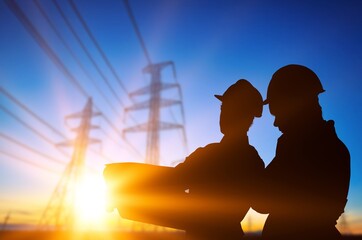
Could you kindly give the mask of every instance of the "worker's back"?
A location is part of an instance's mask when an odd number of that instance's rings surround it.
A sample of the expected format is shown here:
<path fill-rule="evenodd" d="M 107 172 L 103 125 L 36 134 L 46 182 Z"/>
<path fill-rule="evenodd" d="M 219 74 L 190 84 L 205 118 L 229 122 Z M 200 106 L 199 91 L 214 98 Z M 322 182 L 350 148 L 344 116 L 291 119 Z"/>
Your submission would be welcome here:
<path fill-rule="evenodd" d="M 243 234 L 240 224 L 251 205 L 252 199 L 254 196 L 255 184 L 264 169 L 264 164 L 257 152 L 253 147 L 249 145 L 247 138 L 241 138 L 237 141 L 224 138 L 220 143 L 210 144 L 203 148 L 199 148 L 186 159 L 184 163 L 179 164 L 176 168 L 177 174 L 181 180 L 185 183 L 185 188 L 189 189 L 189 195 L 191 206 L 187 210 L 192 218 L 186 228 L 187 234 L 190 239 L 239 239 Z"/>
<path fill-rule="evenodd" d="M 311 239 L 318 236 L 329 237 L 334 240 L 339 234 L 335 227 L 336 221 L 343 212 L 347 197 L 350 173 L 349 158 L 348 150 L 336 135 L 332 121 L 324 122 L 321 124 L 312 128 L 303 129 L 293 134 L 285 134 L 279 139 L 276 156 L 270 165 L 266 167 L 265 175 L 266 181 L 265 194 L 268 201 L 269 209 L 269 216 L 265 224 L 263 235 L 265 239 L 272 239 L 282 236 L 288 236 L 294 239 Z"/>

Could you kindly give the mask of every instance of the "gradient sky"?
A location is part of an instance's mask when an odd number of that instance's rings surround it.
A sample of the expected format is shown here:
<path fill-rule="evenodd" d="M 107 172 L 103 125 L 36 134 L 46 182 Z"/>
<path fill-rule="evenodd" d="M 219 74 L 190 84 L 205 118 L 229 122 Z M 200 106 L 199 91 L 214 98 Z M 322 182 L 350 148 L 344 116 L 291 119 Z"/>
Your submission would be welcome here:
<path fill-rule="evenodd" d="M 172 60 L 176 67 L 178 82 L 182 85 L 189 151 L 222 138 L 218 128 L 219 102 L 212 95 L 224 93 L 228 86 L 241 78 L 248 79 L 265 96 L 270 77 L 278 68 L 293 63 L 305 65 L 315 71 L 320 78 L 326 92 L 320 95 L 324 118 L 335 120 L 337 134 L 350 150 L 352 171 L 349 199 L 346 210 L 347 221 L 353 230 L 362 233 L 362 152 L 361 148 L 362 60 L 362 1 L 263 1 L 253 0 L 247 1 L 129 0 L 153 62 Z M 44 52 L 3 1 L 0 4 L 0 77 L 2 86 L 31 109 L 70 138 L 75 136 L 64 123 L 64 116 L 83 109 L 86 100 Z M 122 1 L 97 1 L 75 0 L 76 5 L 122 80 L 129 92 L 148 84 L 148 77 L 140 72 L 147 62 L 133 29 Z M 62 171 L 62 166 L 34 156 L 4 139 L 0 139 L 0 150 L 16 154 L 57 172 L 53 174 L 31 166 L 0 153 L 0 215 L 10 209 L 32 210 L 25 203 L 32 203 L 35 209 L 43 208 Z M 33 1 L 18 1 L 19 5 L 69 70 L 81 83 L 94 100 L 95 104 L 121 129 L 134 125 L 130 117 L 123 115 L 123 110 L 104 83 L 68 29 L 51 1 L 40 1 L 59 31 L 109 98 L 120 114 L 115 114 L 96 89 L 85 76 L 36 8 Z M 256 119 L 249 133 L 250 141 L 256 148 L 266 164 L 271 161 L 275 153 L 276 140 L 281 134 L 273 125 L 273 119 L 266 106 L 262 119 Z M 65 162 L 69 160 L 0 109 L 0 132 L 6 134 L 50 155 L 58 157 Z M 93 130 L 91 135 L 103 141 L 102 147 L 96 145 L 91 147 L 96 150 L 102 149 L 104 153 L 115 161 L 142 161 L 100 117 L 92 121 L 118 141 L 118 145 L 111 141 L 99 130 Z M 61 1 L 60 5 L 72 24 L 126 106 L 131 105 L 131 101 L 119 86 L 79 22 L 67 1 Z M 161 135 L 161 165 L 171 165 L 185 156 L 179 132 Z M 11 102 L 4 95 L 0 95 L 0 103 L 57 143 L 63 140 L 40 124 Z M 128 135 L 129 141 L 144 154 L 145 134 Z M 162 112 L 162 118 L 181 121 L 179 107 L 173 107 L 173 118 L 168 110 Z M 88 163 L 92 168 L 101 169 L 105 162 L 90 154 Z M 163 73 L 164 82 L 175 82 L 169 67 Z M 131 115 L 139 122 L 146 120 L 148 116 L 143 112 Z M 164 94 L 170 98 L 178 98 L 177 92 L 171 90 Z M 77 122 L 67 121 L 68 125 L 76 126 Z"/>

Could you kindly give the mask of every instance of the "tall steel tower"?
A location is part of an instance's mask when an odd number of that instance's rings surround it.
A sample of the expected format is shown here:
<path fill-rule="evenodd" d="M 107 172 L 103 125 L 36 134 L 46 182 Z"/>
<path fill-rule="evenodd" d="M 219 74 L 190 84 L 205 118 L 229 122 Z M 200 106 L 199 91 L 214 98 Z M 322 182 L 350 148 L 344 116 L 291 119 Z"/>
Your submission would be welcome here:
<path fill-rule="evenodd" d="M 164 62 L 154 64 L 151 63 L 143 69 L 143 73 L 150 74 L 151 77 L 150 84 L 129 94 L 132 99 L 137 96 L 149 94 L 149 99 L 145 101 L 137 103 L 125 109 L 126 112 L 144 109 L 149 109 L 148 120 L 147 122 L 131 127 L 127 128 L 123 130 L 124 133 L 144 131 L 147 132 L 146 163 L 157 165 L 159 164 L 160 154 L 160 131 L 163 130 L 182 129 L 184 138 L 183 141 L 186 145 L 186 140 L 184 126 L 183 124 L 161 121 L 160 116 L 160 109 L 163 108 L 175 105 L 180 105 L 182 117 L 184 118 L 183 113 L 181 89 L 179 83 L 168 83 L 162 82 L 161 71 L 168 66 L 172 66 L 175 79 L 176 75 L 174 64 L 171 60 Z M 180 99 L 165 99 L 161 97 L 161 92 L 168 89 L 172 89 L 173 88 L 177 88 L 180 95 Z"/>
<path fill-rule="evenodd" d="M 152 62 L 148 51 L 137 24 L 129 3 L 128 0 L 124 0 L 125 7 L 129 16 L 137 37 L 139 40 L 147 61 L 148 65 L 143 69 L 143 73 L 150 74 L 151 79 L 150 84 L 129 94 L 131 98 L 136 96 L 149 94 L 149 100 L 135 104 L 125 109 L 126 112 L 149 108 L 148 122 L 124 129 L 123 133 L 136 132 L 143 131 L 147 132 L 146 163 L 157 165 L 159 164 L 160 156 L 160 131 L 162 130 L 181 129 L 183 134 L 183 142 L 185 150 L 187 151 L 187 143 L 184 125 L 185 122 L 184 117 L 181 89 L 180 85 L 177 83 L 166 83 L 162 81 L 161 71 L 168 66 L 172 66 L 174 77 L 176 79 L 175 65 L 172 61 L 168 61 L 157 63 Z M 160 116 L 160 109 L 166 107 L 179 104 L 181 108 L 182 124 L 166 122 L 161 121 Z M 165 99 L 161 98 L 161 92 L 165 89 L 177 88 L 179 93 L 179 99 Z"/>
<path fill-rule="evenodd" d="M 85 107 L 82 112 L 76 113 L 66 117 L 66 119 L 77 118 L 81 118 L 81 122 L 78 128 L 72 130 L 77 131 L 77 136 L 75 140 L 62 143 L 58 146 L 74 146 L 74 149 L 72 157 L 61 177 L 42 215 L 38 225 L 40 229 L 54 228 L 58 229 L 63 228 L 72 228 L 75 220 L 75 209 L 74 209 L 76 194 L 78 187 L 83 175 L 85 164 L 85 157 L 87 146 L 92 143 L 98 143 L 99 140 L 89 138 L 89 133 L 90 129 L 98 127 L 91 124 L 91 118 L 100 115 L 100 113 L 94 113 L 93 108 L 92 99 L 89 98 Z"/>

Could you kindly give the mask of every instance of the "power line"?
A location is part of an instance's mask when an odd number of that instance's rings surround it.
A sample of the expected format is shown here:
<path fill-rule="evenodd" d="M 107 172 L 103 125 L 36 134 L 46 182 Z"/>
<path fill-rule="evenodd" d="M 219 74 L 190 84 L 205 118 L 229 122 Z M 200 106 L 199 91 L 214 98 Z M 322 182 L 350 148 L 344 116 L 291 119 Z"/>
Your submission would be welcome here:
<path fill-rule="evenodd" d="M 138 158 L 144 159 L 142 155 L 137 149 L 129 147 L 133 145 L 128 146 L 128 148 L 126 148 L 126 147 L 119 144 L 119 142 L 112 137 L 105 131 L 103 130 L 105 129 L 101 129 L 101 130 L 105 136 L 106 137 L 121 148 L 131 150 L 132 153 L 136 155 L 137 155 Z M 122 139 L 126 142 L 127 140 L 127 144 L 130 144 L 127 139 L 123 139 L 125 138 Z"/>
<path fill-rule="evenodd" d="M 5 0 L 5 2 L 24 26 L 26 29 L 34 38 L 39 45 L 46 53 L 50 58 L 59 68 L 65 75 L 76 87 L 83 95 L 83 96 L 88 97 L 89 95 L 83 88 L 77 80 L 65 66 L 64 64 L 47 43 L 27 17 L 15 1 L 9 0 Z M 114 130 L 122 137 L 122 133 L 117 129 L 107 117 L 103 113 L 103 117 L 110 126 Z M 125 141 L 138 155 L 142 156 L 134 146 L 129 142 Z M 3 108 L 7 112 L 20 122 L 23 122 L 24 125 L 28 125 L 20 119 L 15 116 L 8 111 Z M 99 111 L 101 109 L 94 104 L 96 109 Z"/>
<path fill-rule="evenodd" d="M 9 0 L 5 0 L 5 2 L 15 15 L 29 32 L 34 38 L 39 45 L 46 53 L 55 64 L 76 87 L 83 95 L 83 96 L 88 97 L 89 95 L 83 88 L 77 80 L 65 66 L 58 56 L 55 53 L 46 42 L 27 17 L 23 12 L 15 1 Z M 121 136 L 123 135 L 119 131 L 103 113 L 103 117 L 110 126 L 114 130 Z M 12 114 L 10 112 L 9 114 L 22 123 L 23 121 Z M 132 149 L 140 154 L 130 143 L 126 141 L 127 144 L 131 146 Z M 99 111 L 101 109 L 94 104 L 96 109 Z M 23 125 L 27 125 L 25 121 Z"/>
<path fill-rule="evenodd" d="M 183 140 L 185 151 L 188 151 L 186 135 L 183 125 L 172 123 L 167 123 L 160 121 L 160 107 L 168 107 L 175 104 L 181 104 L 181 113 L 183 120 L 183 124 L 185 123 L 184 118 L 181 89 L 179 84 L 177 82 L 174 62 L 170 61 L 158 63 L 156 64 L 152 63 L 150 56 L 143 39 L 132 11 L 128 0 L 123 0 L 126 9 L 136 34 L 139 40 L 148 63 L 148 65 L 143 69 L 143 73 L 149 73 L 151 76 L 150 85 L 142 88 L 130 94 L 130 97 L 138 95 L 150 94 L 149 100 L 141 103 L 137 103 L 125 110 L 137 110 L 147 108 L 149 108 L 149 117 L 147 123 L 141 124 L 125 129 L 124 132 L 146 131 L 147 135 L 146 162 L 154 164 L 159 162 L 159 153 L 160 146 L 159 142 L 160 136 L 160 130 L 179 128 L 183 129 L 183 133 L 184 137 Z M 176 84 L 166 84 L 161 81 L 161 72 L 165 67 L 171 65 L 173 69 L 173 73 L 176 80 Z M 164 99 L 161 98 L 161 91 L 173 87 L 178 87 L 181 101 Z M 175 118 L 172 111 L 169 107 L 171 117 Z"/>
<path fill-rule="evenodd" d="M 144 53 L 149 65 L 153 64 L 152 63 L 145 43 L 143 38 L 141 34 L 137 23 L 131 8 L 128 0 L 123 0 L 124 3 L 128 14 L 134 29 L 139 40 Z M 177 79 L 176 74 L 175 68 L 173 68 L 174 78 L 175 81 L 178 85 L 179 95 L 182 102 L 182 92 Z M 183 124 L 185 124 L 184 113 L 183 105 L 181 103 L 181 112 L 183 120 Z M 173 114 L 172 109 L 169 109 L 170 114 L 173 116 Z M 184 132 L 184 139 L 186 139 L 186 136 Z"/>
<path fill-rule="evenodd" d="M 152 64 L 152 62 L 148 51 L 137 24 L 134 16 L 130 7 L 128 0 L 124 0 L 123 2 L 124 2 L 127 12 L 131 20 L 133 26 L 135 30 L 137 36 L 139 40 L 144 53 L 147 60 L 148 64 Z"/>
<path fill-rule="evenodd" d="M 143 157 L 141 153 L 130 143 L 127 139 L 123 138 L 123 135 L 114 125 L 104 114 L 103 117 L 105 120 L 111 127 L 125 142 L 131 149 L 134 153 L 136 153 L 139 157 L 143 159 Z"/>
<path fill-rule="evenodd" d="M 5 0 L 5 2 L 15 15 L 20 21 L 29 33 L 33 36 L 37 43 L 45 52 L 49 57 L 61 70 L 69 79 L 83 96 L 88 97 L 88 95 L 81 85 L 80 84 L 69 71 L 62 62 L 38 31 L 24 13 L 16 2 L 17 1 L 9 0 Z"/>
<path fill-rule="evenodd" d="M 31 152 L 43 157 L 44 158 L 45 158 L 59 164 L 63 164 L 64 166 L 65 162 L 61 160 L 60 160 L 49 155 L 43 153 L 21 142 L 5 134 L 0 132 L 0 137 L 15 144 L 24 148 Z"/>
<path fill-rule="evenodd" d="M 123 146 L 119 144 L 119 142 L 109 135 L 104 129 L 100 129 L 101 131 L 102 133 L 103 131 L 104 136 L 111 140 L 113 142 L 117 145 L 119 146 L 117 147 L 124 148 Z"/>
<path fill-rule="evenodd" d="M 53 146 L 57 145 L 51 140 L 34 128 L 21 119 L 4 106 L 0 105 L 0 109 L 1 109 L 12 117 L 34 133 L 45 141 Z M 62 164 L 66 164 L 65 162 L 45 154 L 38 151 L 25 144 L 18 141 L 11 137 L 4 134 L 0 133 L 0 137 L 1 137 L 18 145 L 29 150 L 30 151 L 43 157 L 58 163 Z M 69 157 L 69 154 L 59 148 L 55 148 L 61 152 L 64 156 Z M 112 162 L 114 162 L 107 157 L 100 153 L 96 152 L 94 152 L 104 158 L 106 160 Z"/>
<path fill-rule="evenodd" d="M 28 113 L 32 116 L 50 129 L 55 133 L 63 138 L 66 138 L 66 136 L 58 130 L 52 126 L 43 119 L 36 114 L 32 111 L 25 105 L 22 103 L 17 99 L 1 86 L 0 87 L 0 92 L 2 93 L 12 101 Z"/>
<path fill-rule="evenodd" d="M 112 87 L 108 79 L 103 73 L 98 65 L 85 46 L 83 42 L 75 30 L 63 11 L 60 6 L 56 0 L 53 0 L 53 4 L 55 5 L 57 9 L 60 14 L 73 35 L 76 39 L 79 44 L 96 69 L 99 74 L 110 90 L 114 97 L 118 100 L 119 104 L 123 107 L 125 107 L 124 103 L 123 102 L 118 96 L 114 89 Z M 137 121 L 133 118 L 135 117 L 131 116 L 132 121 L 137 124 Z"/>
<path fill-rule="evenodd" d="M 120 115 L 114 106 L 106 95 L 101 89 L 100 87 L 92 76 L 86 69 L 85 67 L 66 41 L 65 40 L 57 29 L 53 22 L 48 15 L 44 9 L 41 5 L 38 0 L 33 0 L 33 1 L 38 9 L 57 36 L 63 45 L 68 51 L 78 65 L 82 70 L 83 72 L 91 82 L 95 88 L 104 99 L 114 112 L 116 115 Z"/>
<path fill-rule="evenodd" d="M 117 81 L 126 94 L 128 95 L 128 91 L 122 82 L 119 76 L 116 72 L 114 68 L 110 62 L 108 58 L 102 49 L 100 45 L 94 36 L 85 20 L 80 13 L 76 5 L 73 0 L 68 0 L 71 6 L 81 23 L 84 28 L 92 41 L 101 55 L 103 59 L 106 63 L 109 68 Z"/>
<path fill-rule="evenodd" d="M 43 134 L 37 130 L 33 127 L 31 126 L 21 119 L 16 115 L 9 110 L 9 109 L 4 106 L 0 104 L 0 109 L 7 113 L 9 115 L 31 131 L 46 142 L 52 145 L 53 146 L 55 146 L 55 143 Z M 57 148 L 62 154 L 68 157 L 69 157 L 69 155 L 61 149 Z"/>
<path fill-rule="evenodd" d="M 75 38 L 80 45 L 83 50 L 86 54 L 97 71 L 108 87 L 113 95 L 117 100 L 122 107 L 124 107 L 124 103 L 123 102 L 118 96 L 114 89 L 111 85 L 108 79 L 101 70 L 100 68 L 82 41 L 65 14 L 56 0 L 52 0 L 53 3 L 68 27 Z"/>
<path fill-rule="evenodd" d="M 35 167 L 39 168 L 43 170 L 47 170 L 46 171 L 58 174 L 60 173 L 49 168 L 44 167 L 38 164 L 21 157 L 13 155 L 12 153 L 9 153 L 0 149 L 0 153 L 9 157 L 13 158 L 15 160 L 20 161 L 27 164 L 32 166 Z"/>
<path fill-rule="evenodd" d="M 105 160 L 106 160 L 107 163 L 114 163 L 117 161 L 115 161 L 111 158 L 107 156 L 103 153 L 98 152 L 93 150 L 92 153 L 94 153 L 100 156 Z"/>
<path fill-rule="evenodd" d="M 11 100 L 15 103 L 32 116 L 43 124 L 50 129 L 55 133 L 60 136 L 64 139 L 67 139 L 67 137 L 62 133 L 52 126 L 47 122 L 36 114 L 25 105 L 22 103 L 6 90 L 2 87 L 0 85 L 0 92 L 1 92 Z M 93 152 L 99 155 L 109 162 L 115 162 L 103 154 L 95 151 Z M 51 158 L 53 157 L 48 156 L 47 158 Z M 8 111 L 4 110 L 8 113 L 10 112 Z M 38 154 L 43 154 L 39 152 Z M 19 145 L 21 144 L 16 143 Z M 0 134 L 1 136 L 1 132 Z"/>
<path fill-rule="evenodd" d="M 54 132 L 61 137 L 66 140 L 67 138 L 64 134 L 59 131 L 54 127 L 43 119 L 24 104 L 22 103 L 16 98 L 6 90 L 2 87 L 0 85 L 0 92 L 1 92 L 11 100 L 32 116 Z M 97 154 L 102 157 L 106 160 L 110 162 L 114 162 L 107 157 L 102 154 L 95 151 L 93 151 Z M 7 111 L 8 113 L 11 111 Z"/>

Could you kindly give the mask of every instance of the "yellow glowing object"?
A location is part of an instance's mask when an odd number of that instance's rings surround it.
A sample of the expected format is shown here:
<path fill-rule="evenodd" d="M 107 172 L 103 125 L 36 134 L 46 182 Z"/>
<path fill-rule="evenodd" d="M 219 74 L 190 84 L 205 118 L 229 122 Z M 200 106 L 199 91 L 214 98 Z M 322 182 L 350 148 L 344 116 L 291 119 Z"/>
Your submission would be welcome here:
<path fill-rule="evenodd" d="M 105 206 L 106 198 L 105 200 L 106 192 L 105 184 L 101 176 L 86 175 L 80 183 L 79 183 L 75 201 L 75 209 L 77 228 L 81 229 L 90 228 L 102 228 L 104 224 L 106 215 Z"/>

